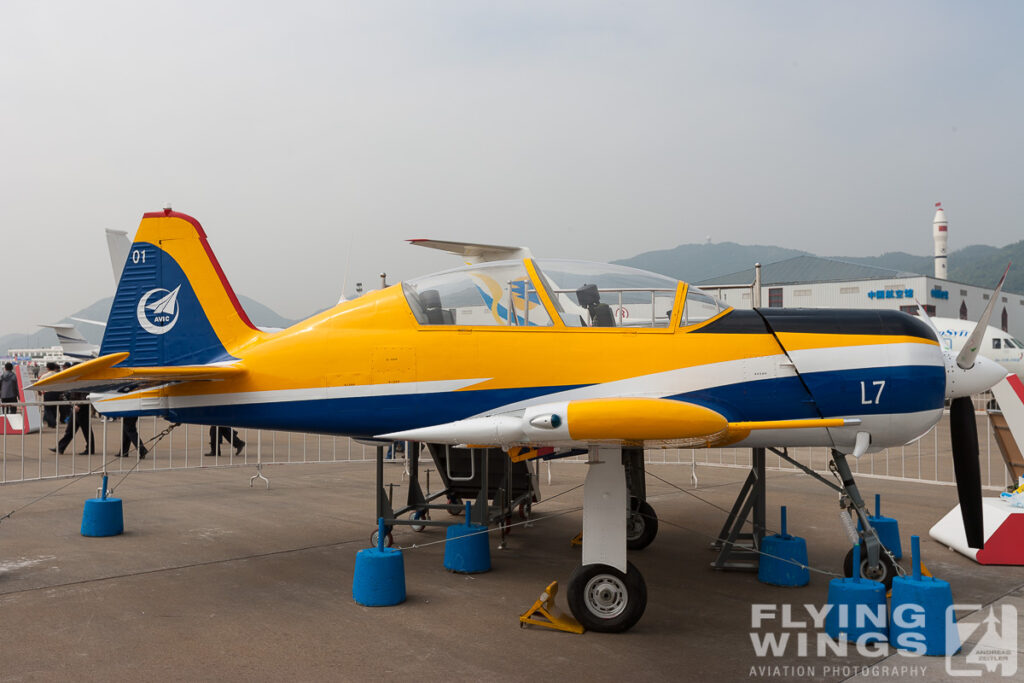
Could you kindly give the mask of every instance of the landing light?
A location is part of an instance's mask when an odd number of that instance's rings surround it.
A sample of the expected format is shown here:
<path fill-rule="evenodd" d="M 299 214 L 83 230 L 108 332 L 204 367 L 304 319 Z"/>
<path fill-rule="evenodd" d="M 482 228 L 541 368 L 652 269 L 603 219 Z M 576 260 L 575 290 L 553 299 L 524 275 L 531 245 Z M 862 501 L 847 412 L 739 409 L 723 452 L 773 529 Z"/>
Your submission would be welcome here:
<path fill-rule="evenodd" d="M 558 414 L 551 414 L 547 415 L 540 415 L 535 417 L 530 420 L 531 425 L 538 428 L 552 429 L 556 429 L 560 427 L 562 423 L 562 420 Z"/>

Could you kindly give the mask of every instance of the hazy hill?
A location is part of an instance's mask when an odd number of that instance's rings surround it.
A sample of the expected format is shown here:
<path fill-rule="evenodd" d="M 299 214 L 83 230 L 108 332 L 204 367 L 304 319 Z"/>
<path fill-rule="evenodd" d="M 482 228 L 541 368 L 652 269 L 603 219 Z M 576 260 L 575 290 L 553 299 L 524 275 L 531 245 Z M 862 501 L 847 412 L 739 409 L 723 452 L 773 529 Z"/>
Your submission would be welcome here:
<path fill-rule="evenodd" d="M 75 324 L 90 343 L 100 344 L 105 327 L 75 321 L 71 318 L 79 318 L 102 322 L 106 321 L 112 301 L 112 297 L 106 297 L 85 308 L 70 314 L 62 320 L 39 322 L 66 322 Z M 9 348 L 28 348 L 49 347 L 57 344 L 55 332 L 47 328 L 41 328 L 28 334 L 8 334 L 0 337 L 0 355 L 4 355 Z M 283 328 L 291 326 L 295 322 L 279 315 L 268 307 L 253 299 L 238 294 L 239 301 L 253 323 L 261 327 Z"/>
<path fill-rule="evenodd" d="M 615 263 L 659 273 L 682 280 L 696 282 L 720 275 L 741 271 L 752 267 L 754 263 L 770 263 L 810 253 L 805 251 L 761 245 L 742 245 L 731 242 L 722 243 L 688 244 L 665 250 L 646 252 L 633 257 L 614 261 Z"/>
<path fill-rule="evenodd" d="M 714 244 L 688 244 L 665 250 L 648 252 L 614 262 L 624 265 L 649 270 L 687 281 L 698 282 L 721 275 L 750 269 L 756 262 L 767 264 L 810 253 L 809 252 L 775 247 L 741 245 L 729 242 Z M 974 245 L 952 252 L 949 256 L 949 280 L 984 287 L 994 287 L 1008 263 L 1013 263 L 1004 286 L 1008 292 L 1024 293 L 1024 240 L 1001 248 L 984 245 Z M 890 252 L 873 257 L 828 256 L 836 260 L 928 275 L 934 274 L 934 260 L 932 256 L 918 256 L 901 252 Z"/>

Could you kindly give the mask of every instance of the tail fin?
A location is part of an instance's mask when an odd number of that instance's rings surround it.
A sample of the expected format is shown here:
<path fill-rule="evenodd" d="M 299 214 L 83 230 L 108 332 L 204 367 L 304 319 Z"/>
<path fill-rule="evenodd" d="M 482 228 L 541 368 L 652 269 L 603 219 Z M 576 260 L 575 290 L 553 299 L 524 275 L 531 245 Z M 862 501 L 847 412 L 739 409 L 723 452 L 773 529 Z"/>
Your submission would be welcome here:
<path fill-rule="evenodd" d="M 120 367 L 195 365 L 235 360 L 231 352 L 239 346 L 263 334 L 252 324 L 239 303 L 207 241 L 203 228 L 193 217 L 167 210 L 144 215 L 131 247 L 117 288 L 99 355 L 123 352 L 131 353 Z"/>

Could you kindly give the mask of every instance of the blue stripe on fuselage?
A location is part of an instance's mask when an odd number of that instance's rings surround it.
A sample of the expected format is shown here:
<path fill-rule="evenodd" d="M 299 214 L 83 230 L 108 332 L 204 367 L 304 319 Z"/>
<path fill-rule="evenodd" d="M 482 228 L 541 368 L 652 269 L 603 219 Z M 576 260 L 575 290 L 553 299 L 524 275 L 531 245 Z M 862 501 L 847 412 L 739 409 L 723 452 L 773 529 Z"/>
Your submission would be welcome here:
<path fill-rule="evenodd" d="M 811 401 L 799 377 L 760 380 L 726 385 L 677 394 L 668 398 L 690 402 L 715 410 L 731 421 L 758 421 L 873 414 L 902 414 L 942 408 L 945 383 L 944 368 L 935 366 L 901 366 L 813 373 L 802 377 L 819 401 Z M 179 408 L 168 411 L 166 417 L 171 420 L 190 423 L 366 436 L 451 422 L 520 401 L 532 399 L 585 386 L 578 385 L 418 394 Z M 103 412 L 116 416 L 112 406 L 103 406 Z M 877 381 L 885 381 L 879 395 Z M 145 414 L 164 414 L 147 410 Z"/>
<path fill-rule="evenodd" d="M 817 401 L 811 400 L 798 377 L 771 379 L 727 385 L 678 394 L 671 397 L 701 405 L 720 412 L 730 421 L 751 421 L 837 417 L 856 415 L 912 413 L 942 408 L 945 394 L 945 369 L 938 366 L 896 366 L 810 373 L 800 376 Z"/>
<path fill-rule="evenodd" d="M 318 399 L 271 403 L 209 406 L 171 409 L 166 417 L 173 421 L 203 424 L 218 424 L 244 427 L 358 436 L 367 436 L 446 423 L 468 417 L 500 406 L 541 397 L 547 394 L 575 389 L 583 385 L 550 387 L 530 387 L 494 390 L 462 391 L 349 398 Z"/>

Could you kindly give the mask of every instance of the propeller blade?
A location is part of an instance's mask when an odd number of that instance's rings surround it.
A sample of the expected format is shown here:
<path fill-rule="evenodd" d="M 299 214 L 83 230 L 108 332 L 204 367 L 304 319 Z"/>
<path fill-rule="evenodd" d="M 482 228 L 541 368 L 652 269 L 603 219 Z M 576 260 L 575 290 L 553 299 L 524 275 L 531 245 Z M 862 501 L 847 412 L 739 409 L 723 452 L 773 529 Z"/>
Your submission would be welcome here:
<path fill-rule="evenodd" d="M 950 425 L 954 470 L 964 527 L 968 544 L 971 548 L 982 549 L 984 545 L 981 480 L 977 431 L 974 407 L 970 397 L 961 397 L 952 400 L 950 408 Z"/>
<path fill-rule="evenodd" d="M 958 366 L 962 369 L 969 369 L 973 366 L 985 334 L 986 328 L 1006 277 L 1012 262 L 1007 267 L 976 326 L 966 341 L 956 360 Z"/>
<path fill-rule="evenodd" d="M 928 323 L 936 335 L 936 339 L 941 343 L 941 336 L 939 331 L 934 322 L 930 317 L 920 302 L 915 297 L 915 303 L 917 307 L 919 316 Z"/>

